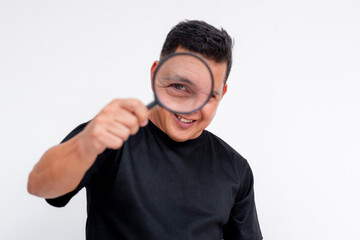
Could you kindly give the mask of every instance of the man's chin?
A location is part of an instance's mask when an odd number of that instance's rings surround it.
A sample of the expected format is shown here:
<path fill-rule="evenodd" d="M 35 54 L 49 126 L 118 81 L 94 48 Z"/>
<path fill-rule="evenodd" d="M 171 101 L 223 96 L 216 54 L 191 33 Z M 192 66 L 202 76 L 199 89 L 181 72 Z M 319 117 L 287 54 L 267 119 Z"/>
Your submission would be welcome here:
<path fill-rule="evenodd" d="M 202 134 L 196 134 L 192 132 L 179 132 L 175 130 L 176 131 L 172 132 L 169 134 L 168 135 L 171 139 L 177 142 L 183 142 L 194 139 L 200 136 Z"/>
<path fill-rule="evenodd" d="M 177 131 L 174 129 L 172 129 L 172 131 L 167 133 L 168 137 L 169 137 L 173 140 L 177 142 L 184 142 L 190 139 L 190 137 L 189 133 L 188 133 Z"/>

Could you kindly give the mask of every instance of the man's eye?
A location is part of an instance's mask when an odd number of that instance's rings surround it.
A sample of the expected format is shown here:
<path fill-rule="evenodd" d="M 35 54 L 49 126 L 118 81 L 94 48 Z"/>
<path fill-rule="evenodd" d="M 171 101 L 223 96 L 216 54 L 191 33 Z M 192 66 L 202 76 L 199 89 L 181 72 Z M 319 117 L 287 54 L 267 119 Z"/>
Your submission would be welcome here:
<path fill-rule="evenodd" d="M 185 90 L 185 89 L 184 85 L 180 84 L 172 84 L 171 86 L 178 90 Z"/>

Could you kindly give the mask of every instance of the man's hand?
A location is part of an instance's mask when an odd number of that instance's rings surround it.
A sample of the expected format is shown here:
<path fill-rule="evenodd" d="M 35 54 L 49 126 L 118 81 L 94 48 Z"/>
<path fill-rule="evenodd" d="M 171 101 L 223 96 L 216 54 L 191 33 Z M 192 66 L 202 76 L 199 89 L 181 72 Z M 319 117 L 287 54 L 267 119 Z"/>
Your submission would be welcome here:
<path fill-rule="evenodd" d="M 83 143 L 84 148 L 90 153 L 95 154 L 99 154 L 107 148 L 115 149 L 120 148 L 130 135 L 136 134 L 140 126 L 146 126 L 148 122 L 149 110 L 140 101 L 133 99 L 115 99 L 101 110 L 101 111 L 86 127 L 79 135 L 79 137 Z"/>

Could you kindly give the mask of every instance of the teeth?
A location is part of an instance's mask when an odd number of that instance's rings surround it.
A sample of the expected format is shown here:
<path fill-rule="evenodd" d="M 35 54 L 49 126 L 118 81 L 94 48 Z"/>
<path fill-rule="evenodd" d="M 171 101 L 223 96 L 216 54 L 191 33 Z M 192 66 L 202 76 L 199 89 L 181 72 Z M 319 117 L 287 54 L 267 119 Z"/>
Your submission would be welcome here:
<path fill-rule="evenodd" d="M 179 120 L 184 123 L 189 123 L 193 122 L 193 120 L 189 120 L 182 117 L 178 115 L 176 115 Z"/>

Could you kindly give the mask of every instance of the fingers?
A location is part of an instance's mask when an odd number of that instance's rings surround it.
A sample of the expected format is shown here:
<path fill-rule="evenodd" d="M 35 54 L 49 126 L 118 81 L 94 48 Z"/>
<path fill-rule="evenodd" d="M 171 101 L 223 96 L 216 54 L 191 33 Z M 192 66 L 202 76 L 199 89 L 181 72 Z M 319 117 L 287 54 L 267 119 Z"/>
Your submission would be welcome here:
<path fill-rule="evenodd" d="M 139 101 L 134 99 L 116 99 L 103 108 L 100 112 L 87 126 L 82 133 L 83 141 L 89 152 L 95 153 L 99 154 L 107 148 L 115 149 L 120 148 L 130 135 L 136 134 L 141 126 L 147 125 L 149 112 L 145 105 Z"/>
<path fill-rule="evenodd" d="M 139 125 L 143 127 L 147 125 L 148 120 L 149 112 L 147 108 L 144 104 L 137 100 L 133 99 L 130 99 L 122 101 L 119 102 L 120 106 L 132 113 L 137 117 L 138 123 Z"/>
<path fill-rule="evenodd" d="M 137 116 L 131 112 L 130 112 L 126 109 L 120 109 L 118 113 L 115 117 L 116 122 L 118 127 L 120 126 L 118 125 L 123 125 L 127 127 L 131 135 L 136 134 L 140 127 L 141 120 L 139 120 Z"/>

